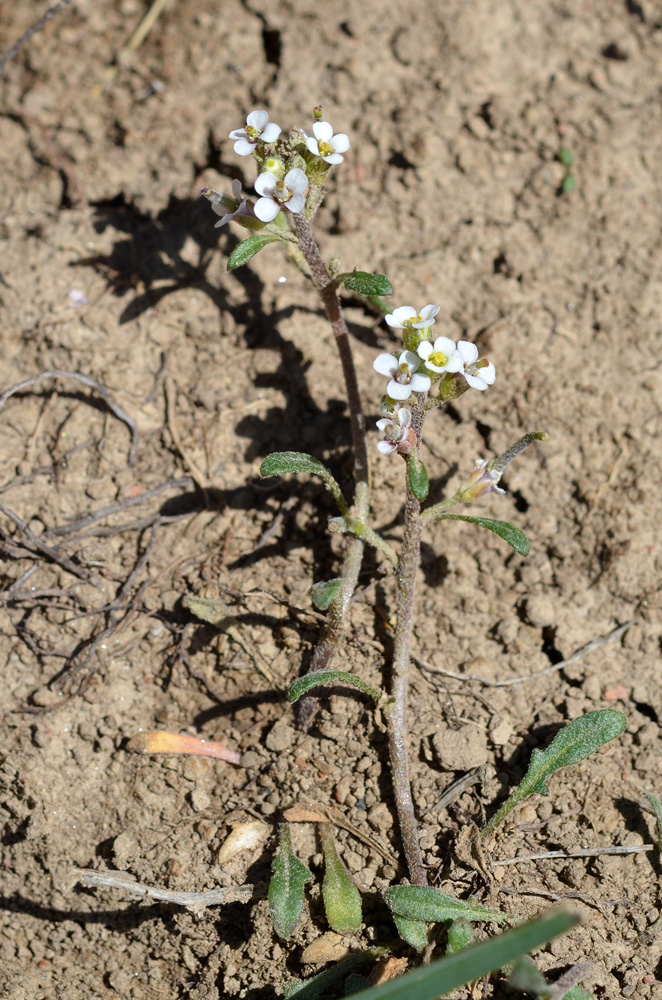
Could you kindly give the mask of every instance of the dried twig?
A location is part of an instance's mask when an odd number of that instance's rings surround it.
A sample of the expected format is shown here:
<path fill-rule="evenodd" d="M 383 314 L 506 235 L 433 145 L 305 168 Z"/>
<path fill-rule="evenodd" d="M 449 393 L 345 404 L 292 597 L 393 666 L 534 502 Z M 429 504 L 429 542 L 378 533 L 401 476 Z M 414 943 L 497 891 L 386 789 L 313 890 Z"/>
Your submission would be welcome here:
<path fill-rule="evenodd" d="M 128 464 L 131 466 L 135 464 L 139 439 L 138 429 L 135 422 L 113 399 L 108 389 L 90 377 L 80 373 L 57 370 L 51 370 L 28 378 L 10 387 L 0 395 L 0 410 L 4 405 L 7 399 L 17 392 L 32 386 L 50 378 L 66 378 L 78 381 L 97 392 L 104 400 L 106 404 L 115 417 L 126 424 L 130 431 L 132 441 L 129 453 Z"/>
<path fill-rule="evenodd" d="M 151 498 L 169 490 L 180 489 L 194 484 L 193 478 L 188 476 L 168 481 L 150 490 L 145 491 L 134 497 L 130 497 L 111 505 L 107 506 L 69 523 L 51 528 L 43 533 L 42 538 L 65 535 L 79 531 L 100 520 L 117 514 L 135 506 L 139 506 Z"/>
<path fill-rule="evenodd" d="M 422 814 L 422 818 L 433 812 L 437 812 L 447 806 L 461 795 L 468 788 L 483 781 L 485 776 L 485 764 L 474 768 L 459 778 L 446 788 L 439 800 Z"/>
<path fill-rule="evenodd" d="M 77 883 L 85 886 L 115 888 L 125 893 L 147 899 L 159 900 L 182 906 L 197 916 L 202 915 L 207 907 L 237 902 L 250 902 L 256 894 L 254 886 L 248 884 L 200 892 L 185 892 L 148 886 L 137 881 L 133 875 L 125 871 L 107 872 L 88 869 L 74 869 L 64 888 L 70 891 Z"/>
<path fill-rule="evenodd" d="M 650 844 L 634 845 L 588 848 L 584 848 L 573 851 L 566 851 L 560 850 L 528 855 L 522 855 L 507 859 L 490 861 L 492 867 L 523 863 L 523 862 L 561 858 L 566 859 L 585 857 L 591 857 L 603 855 L 621 855 L 639 853 L 654 850 L 656 845 Z"/>
<path fill-rule="evenodd" d="M 520 684 L 563 669 L 602 646 L 619 638 L 634 624 L 634 618 L 624 623 L 605 635 L 592 640 L 579 649 L 568 658 L 551 666 L 524 676 L 500 681 L 493 681 L 479 675 L 469 674 L 463 674 L 436 667 L 414 656 L 411 657 L 421 669 L 462 681 L 474 681 L 489 687 L 506 687 Z"/>
<path fill-rule="evenodd" d="M 62 10 L 70 4 L 72 0 L 60 0 L 55 5 L 48 10 L 15 42 L 4 56 L 0 60 L 0 77 L 6 66 L 29 40 L 57 13 Z"/>
<path fill-rule="evenodd" d="M 55 549 L 47 545 L 29 529 L 25 521 L 0 500 L 0 512 L 11 520 L 25 537 L 25 541 L 17 543 L 33 553 L 38 553 L 80 579 L 95 584 L 94 579 L 69 558 L 61 554 Z"/>

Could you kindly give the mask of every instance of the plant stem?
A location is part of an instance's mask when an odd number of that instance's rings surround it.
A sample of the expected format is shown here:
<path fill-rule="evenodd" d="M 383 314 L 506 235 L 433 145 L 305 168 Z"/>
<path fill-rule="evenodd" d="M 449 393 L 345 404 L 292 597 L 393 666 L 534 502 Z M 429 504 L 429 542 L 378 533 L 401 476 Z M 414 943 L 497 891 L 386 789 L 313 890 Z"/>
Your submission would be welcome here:
<path fill-rule="evenodd" d="M 408 724 L 407 715 L 410 659 L 410 644 L 413 621 L 416 576 L 419 564 L 421 528 L 420 505 L 407 482 L 404 531 L 398 573 L 398 594 L 397 623 L 394 646 L 391 695 L 393 699 L 386 710 L 389 738 L 389 752 L 394 794 L 404 850 L 412 884 L 424 886 L 428 884 L 420 847 L 410 781 L 408 759 Z M 412 428 L 416 434 L 418 451 L 420 446 L 424 415 L 425 395 L 421 394 L 412 410 Z"/>
<path fill-rule="evenodd" d="M 365 524 L 369 511 L 369 468 L 366 438 L 366 428 L 348 331 L 342 310 L 339 296 L 313 235 L 311 224 L 302 212 L 293 216 L 300 249 L 310 269 L 313 281 L 322 301 L 335 338 L 342 368 L 349 410 L 354 463 L 355 490 L 353 514 L 359 523 Z M 324 634 L 312 657 L 308 672 L 327 669 L 344 633 L 349 606 L 357 583 L 362 561 L 364 542 L 355 537 L 348 541 L 342 568 L 342 585 L 337 595 L 330 604 Z M 308 728 L 314 709 L 314 698 L 308 696 L 299 702 L 298 722 L 301 728 Z"/>

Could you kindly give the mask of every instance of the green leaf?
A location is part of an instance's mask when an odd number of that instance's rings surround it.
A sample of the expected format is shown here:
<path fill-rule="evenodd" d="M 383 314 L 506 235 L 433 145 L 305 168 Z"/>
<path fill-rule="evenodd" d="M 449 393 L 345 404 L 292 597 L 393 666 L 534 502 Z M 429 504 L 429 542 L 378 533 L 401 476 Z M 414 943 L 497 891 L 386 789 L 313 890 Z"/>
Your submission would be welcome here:
<path fill-rule="evenodd" d="M 464 985 L 499 969 L 519 956 L 544 945 L 552 939 L 574 927 L 579 921 L 578 914 L 562 909 L 557 909 L 501 935 L 497 935 L 463 950 L 457 954 L 418 968 L 392 981 L 369 989 L 355 995 L 355 1000 L 434 1000 Z"/>
<path fill-rule="evenodd" d="M 574 175 L 568 173 L 563 179 L 561 187 L 563 194 L 571 194 L 575 191 L 576 185 L 576 181 Z"/>
<path fill-rule="evenodd" d="M 492 519 L 465 515 L 449 514 L 441 514 L 438 519 L 452 519 L 472 523 L 495 533 L 509 544 L 515 551 L 524 556 L 528 555 L 530 548 L 529 540 L 523 532 L 508 522 Z"/>
<path fill-rule="evenodd" d="M 447 930 L 447 947 L 446 952 L 448 955 L 455 954 L 473 944 L 474 936 L 473 929 L 469 920 L 465 917 L 458 917 L 452 921 Z"/>
<path fill-rule="evenodd" d="M 426 921 L 406 918 L 397 914 L 392 914 L 395 925 L 401 937 L 413 948 L 419 953 L 422 953 L 427 947 L 429 943 Z"/>
<path fill-rule="evenodd" d="M 288 824 L 282 824 L 280 830 L 279 851 L 272 864 L 272 877 L 269 885 L 268 900 L 276 933 L 282 938 L 287 938 L 292 934 L 300 918 L 304 904 L 304 885 L 313 878 L 311 872 L 292 852 L 289 828 Z"/>
<path fill-rule="evenodd" d="M 358 293 L 365 296 L 379 296 L 392 294 L 393 290 L 390 282 L 385 275 L 361 271 L 354 271 L 340 274 L 335 279 L 337 283 L 342 285 L 347 289 Z"/>
<path fill-rule="evenodd" d="M 412 492 L 419 502 L 423 502 L 427 497 L 429 490 L 429 480 L 427 470 L 424 464 L 418 455 L 411 453 L 407 462 L 407 471 L 409 484 Z"/>
<path fill-rule="evenodd" d="M 362 915 L 362 907 L 360 894 L 344 867 L 337 853 L 330 824 L 321 824 L 320 829 L 325 865 L 322 893 L 325 911 L 330 927 L 339 934 L 356 933 L 361 925 Z"/>
<path fill-rule="evenodd" d="M 486 840 L 515 806 L 534 793 L 548 795 L 547 779 L 558 770 L 582 761 L 613 739 L 621 735 L 627 726 L 627 718 L 623 713 L 612 710 L 599 710 L 573 720 L 558 732 L 546 750 L 533 749 L 529 767 L 522 781 L 481 832 L 481 839 Z"/>
<path fill-rule="evenodd" d="M 313 585 L 310 590 L 310 596 L 313 603 L 319 610 L 327 610 L 335 597 L 340 590 L 343 582 L 343 578 L 335 578 L 325 581 L 321 581 Z"/>
<path fill-rule="evenodd" d="M 245 264 L 262 249 L 268 244 L 280 240 L 279 236 L 267 234 L 261 234 L 249 237 L 241 242 L 232 252 L 229 257 L 227 263 L 227 269 L 231 271 Z"/>
<path fill-rule="evenodd" d="M 503 923 L 514 918 L 500 911 L 490 910 L 471 902 L 459 900 L 437 889 L 428 887 L 399 885 L 388 888 L 384 893 L 384 898 L 393 913 L 411 920 L 417 920 L 429 922 L 447 922 L 462 917 L 470 921 L 479 921 Z"/>
<path fill-rule="evenodd" d="M 567 167 L 571 167 L 574 162 L 574 156 L 571 150 L 567 148 L 562 148 L 559 153 L 559 159 L 562 164 Z"/>
<path fill-rule="evenodd" d="M 368 685 L 359 676 L 347 672 L 332 670 L 311 671 L 311 672 L 301 677 L 290 686 L 288 693 L 288 700 L 293 703 L 314 688 L 319 686 L 334 685 L 344 685 L 353 687 L 372 698 L 379 703 L 382 694 Z"/>
<path fill-rule="evenodd" d="M 344 979 L 356 970 L 381 957 L 388 952 L 386 948 L 378 947 L 353 955 L 331 967 L 318 975 L 303 981 L 294 981 L 285 986 L 283 993 L 285 1000 L 289 1000 L 295 996 L 300 1000 L 314 1000 L 322 994 L 326 992 L 337 982 Z"/>
<path fill-rule="evenodd" d="M 271 454 L 264 459 L 260 467 L 260 475 L 265 477 L 301 473 L 306 473 L 318 476 L 323 482 L 328 491 L 332 494 L 342 514 L 346 515 L 350 512 L 347 503 L 343 496 L 339 485 L 329 470 L 323 463 L 306 453 L 292 452 L 278 452 Z"/>

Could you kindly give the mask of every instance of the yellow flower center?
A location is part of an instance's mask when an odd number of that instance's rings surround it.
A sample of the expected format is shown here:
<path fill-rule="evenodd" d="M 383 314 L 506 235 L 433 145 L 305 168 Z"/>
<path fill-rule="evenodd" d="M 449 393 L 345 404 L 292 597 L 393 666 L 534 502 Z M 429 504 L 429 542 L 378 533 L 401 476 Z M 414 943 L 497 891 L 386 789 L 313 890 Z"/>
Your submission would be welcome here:
<path fill-rule="evenodd" d="M 286 203 L 291 197 L 291 193 L 282 180 L 277 180 L 274 193 L 274 199 L 281 204 Z"/>
<path fill-rule="evenodd" d="M 437 367 L 442 367 L 446 365 L 448 361 L 447 356 L 440 351 L 438 351 L 431 354 L 428 360 L 432 364 Z"/>
<path fill-rule="evenodd" d="M 397 382 L 401 384 L 408 384 L 411 379 L 409 367 L 406 363 L 403 363 L 398 366 L 398 373 L 396 379 Z"/>
<path fill-rule="evenodd" d="M 322 141 L 318 142 L 319 156 L 323 157 L 331 155 L 334 153 L 334 149 L 329 143 Z"/>

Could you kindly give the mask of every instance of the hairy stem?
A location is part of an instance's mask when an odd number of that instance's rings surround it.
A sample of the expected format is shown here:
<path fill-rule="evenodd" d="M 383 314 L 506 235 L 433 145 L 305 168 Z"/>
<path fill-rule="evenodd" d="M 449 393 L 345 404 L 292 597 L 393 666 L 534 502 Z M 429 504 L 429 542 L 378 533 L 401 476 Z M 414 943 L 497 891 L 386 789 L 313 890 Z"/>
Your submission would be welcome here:
<path fill-rule="evenodd" d="M 313 281 L 318 291 L 333 331 L 341 363 L 349 409 L 354 462 L 355 492 L 353 513 L 357 521 L 362 524 L 366 522 L 369 510 L 369 471 L 365 419 L 362 408 L 348 329 L 343 315 L 339 296 L 314 238 L 310 221 L 301 213 L 293 216 L 300 249 L 310 269 Z M 330 605 L 324 634 L 312 657 L 308 672 L 327 669 L 344 634 L 349 606 L 357 583 L 363 556 L 363 541 L 355 537 L 348 541 L 342 568 L 342 586 Z M 299 702 L 298 722 L 301 728 L 308 728 L 314 709 L 314 699 L 310 695 Z"/>
<path fill-rule="evenodd" d="M 408 760 L 408 722 L 407 718 L 411 636 L 413 621 L 416 575 L 419 566 L 421 528 L 420 505 L 407 482 L 404 532 L 398 574 L 398 592 L 397 623 L 394 647 L 391 694 L 392 700 L 386 711 L 389 739 L 389 752 L 394 794 L 404 850 L 412 884 L 424 886 L 428 884 L 422 857 L 411 789 Z M 425 396 L 421 394 L 412 410 L 412 428 L 416 435 L 419 451 L 424 417 Z"/>

